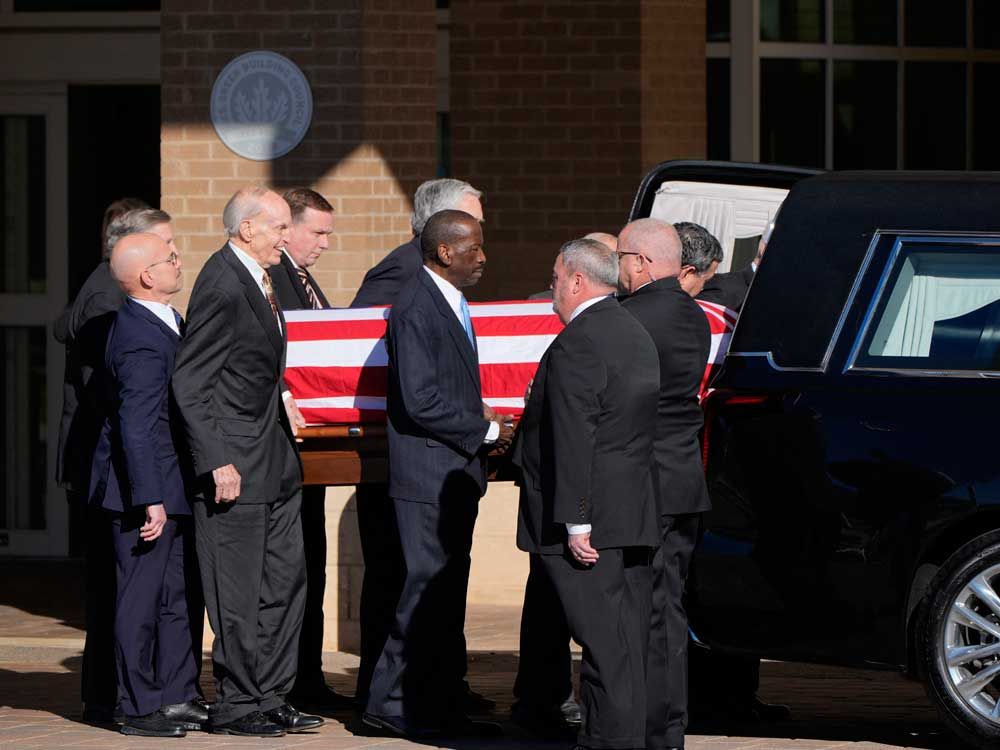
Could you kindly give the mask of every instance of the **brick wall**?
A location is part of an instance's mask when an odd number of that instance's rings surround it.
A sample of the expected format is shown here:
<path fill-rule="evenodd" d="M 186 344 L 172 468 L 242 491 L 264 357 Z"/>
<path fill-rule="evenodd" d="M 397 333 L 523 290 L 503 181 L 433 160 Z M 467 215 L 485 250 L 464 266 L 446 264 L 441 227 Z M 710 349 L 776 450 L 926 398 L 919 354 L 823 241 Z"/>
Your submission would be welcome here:
<path fill-rule="evenodd" d="M 640 179 L 648 167 L 667 158 L 696 157 L 704 155 L 704 0 L 451 0 L 451 100 L 453 173 L 487 191 L 486 224 L 487 272 L 471 296 L 481 298 L 518 297 L 547 287 L 555 251 L 563 242 L 591 231 L 617 231 L 625 220 Z"/>
<path fill-rule="evenodd" d="M 184 256 L 186 290 L 190 289 L 205 259 L 222 245 L 221 212 L 226 201 L 239 186 L 257 181 L 281 189 L 302 184 L 322 192 L 336 208 L 336 230 L 329 252 L 319 261 L 315 276 L 334 305 L 348 304 L 368 267 L 409 236 L 410 196 L 418 183 L 435 173 L 434 35 L 435 21 L 433 4 L 426 0 L 203 0 L 163 0 L 161 17 L 162 107 L 162 206 L 175 217 L 175 230 Z M 210 88 L 221 69 L 238 54 L 257 49 L 273 50 L 296 62 L 309 80 L 313 96 L 313 123 L 302 144 L 275 162 L 254 162 L 235 155 L 217 138 L 209 118 Z M 187 292 L 177 302 L 184 307 Z"/>

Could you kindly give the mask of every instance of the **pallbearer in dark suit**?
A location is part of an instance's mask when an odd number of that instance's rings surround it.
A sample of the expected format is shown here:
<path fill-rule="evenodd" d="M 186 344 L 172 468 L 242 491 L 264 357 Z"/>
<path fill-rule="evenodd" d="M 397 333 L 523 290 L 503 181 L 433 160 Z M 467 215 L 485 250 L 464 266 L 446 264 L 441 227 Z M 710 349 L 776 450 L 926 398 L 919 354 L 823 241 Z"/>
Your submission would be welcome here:
<path fill-rule="evenodd" d="M 117 597 L 114 629 L 119 711 L 124 715 L 121 733 L 146 736 L 183 736 L 188 728 L 198 729 L 207 718 L 207 711 L 196 701 L 197 657 L 192 647 L 185 592 L 183 536 L 191 533 L 189 503 L 179 460 L 179 445 L 172 430 L 169 382 L 180 337 L 180 317 L 167 303 L 182 287 L 181 263 L 177 253 L 153 234 L 130 234 L 115 245 L 109 269 L 128 296 L 111 326 L 106 347 L 106 374 L 112 401 L 94 454 L 90 493 L 91 501 L 109 511 L 117 576 Z"/>
<path fill-rule="evenodd" d="M 596 240 L 580 239 L 563 245 L 553 271 L 553 307 L 566 326 L 541 360 L 520 427 L 513 460 L 522 470 L 517 546 L 538 557 L 562 604 L 572 636 L 582 645 L 581 692 L 583 719 L 578 744 L 590 748 L 641 748 L 645 745 L 646 657 L 651 590 L 650 553 L 659 541 L 651 459 L 660 373 L 654 344 L 641 325 L 614 300 L 619 267 L 614 253 Z"/>
<path fill-rule="evenodd" d="M 246 188 L 233 195 L 222 216 L 230 241 L 207 261 L 196 280 L 189 305 L 187 331 L 178 353 L 172 389 L 182 415 L 198 481 L 194 511 L 198 555 L 210 625 L 215 633 L 213 660 L 217 698 L 211 709 L 210 727 L 213 732 L 254 736 L 275 736 L 320 726 L 322 719 L 301 714 L 285 701 L 295 679 L 299 636 L 305 597 L 305 572 L 300 515 L 302 471 L 293 435 L 302 420 L 289 395 L 282 404 L 282 380 L 286 343 L 284 322 L 266 268 L 279 262 L 290 224 L 289 207 L 278 194 L 262 188 Z"/>
<path fill-rule="evenodd" d="M 303 486 L 302 493 L 301 516 L 307 578 L 305 610 L 300 638 L 296 681 L 289 697 L 294 703 L 319 708 L 332 709 L 353 707 L 353 699 L 338 694 L 326 684 L 322 668 L 323 634 L 324 624 L 323 605 L 326 582 L 327 547 L 325 507 L 326 486 Z M 268 270 L 281 310 L 323 309 L 331 307 L 321 288 L 309 271 L 327 249 L 334 229 L 334 208 L 321 194 L 306 188 L 296 188 L 285 192 L 283 198 L 288 203 L 292 221 L 280 263 L 270 266 Z"/>
<path fill-rule="evenodd" d="M 86 635 L 81 673 L 81 697 L 84 703 L 83 721 L 91 723 L 112 723 L 117 697 L 116 679 L 114 674 L 113 625 L 115 593 L 114 565 L 107 514 L 89 503 L 89 480 L 94 451 L 104 418 L 103 399 L 98 396 L 100 377 L 94 378 L 95 368 L 102 371 L 109 326 L 125 297 L 111 275 L 108 260 L 111 250 L 105 243 L 108 227 L 114 220 L 133 209 L 149 207 L 139 198 L 124 198 L 111 203 L 105 210 L 102 228 L 101 260 L 87 278 L 76 297 L 54 324 L 53 333 L 58 342 L 65 345 L 63 400 L 56 455 L 56 480 L 66 491 L 69 507 L 71 528 L 78 529 L 71 540 L 71 554 L 82 547 L 84 558 L 85 611 Z M 84 522 L 73 520 L 82 516 Z"/>
<path fill-rule="evenodd" d="M 477 284 L 485 265 L 480 222 L 462 211 L 441 211 L 430 218 L 421 235 L 425 267 L 404 286 L 390 314 L 386 341 L 389 369 L 387 400 L 389 459 L 389 492 L 393 500 L 405 567 L 405 581 L 388 638 L 375 667 L 362 720 L 371 727 L 386 734 L 418 736 L 499 730 L 498 726 L 472 723 L 464 715 L 465 648 L 463 631 L 473 529 L 486 483 L 485 455 L 492 443 L 507 444 L 511 433 L 510 424 L 501 415 L 489 420 L 482 404 L 476 340 L 467 303 L 460 289 Z"/>
<path fill-rule="evenodd" d="M 682 598 L 691 558 L 698 536 L 701 514 L 710 508 L 698 437 L 704 419 L 697 395 L 710 352 L 711 336 L 706 316 L 678 278 L 682 273 L 687 284 L 702 282 L 699 266 L 712 271 L 712 258 L 699 255 L 682 259 L 682 246 L 677 231 L 669 224 L 652 219 L 641 219 L 628 224 L 620 234 L 620 288 L 629 295 L 621 304 L 647 331 L 657 347 L 660 381 L 652 459 L 657 480 L 661 539 L 653 558 L 653 604 L 647 665 L 648 708 L 646 730 L 646 750 L 664 750 L 683 747 L 687 720 L 687 621 Z"/>
<path fill-rule="evenodd" d="M 364 561 L 364 576 L 361 599 L 361 660 L 358 672 L 356 697 L 359 709 L 363 711 L 374 666 L 384 646 L 395 612 L 405 573 L 400 555 L 398 531 L 395 527 L 395 511 L 385 483 L 367 483 L 357 486 L 357 514 Z M 483 222 L 482 192 L 462 180 L 444 178 L 423 182 L 415 192 L 411 226 L 414 236 L 407 242 L 393 250 L 366 274 L 350 307 L 393 305 L 402 286 L 424 267 L 420 236 L 431 215 L 444 210 L 461 210 Z M 472 712 L 492 709 L 496 704 L 466 687 L 465 710 Z"/>

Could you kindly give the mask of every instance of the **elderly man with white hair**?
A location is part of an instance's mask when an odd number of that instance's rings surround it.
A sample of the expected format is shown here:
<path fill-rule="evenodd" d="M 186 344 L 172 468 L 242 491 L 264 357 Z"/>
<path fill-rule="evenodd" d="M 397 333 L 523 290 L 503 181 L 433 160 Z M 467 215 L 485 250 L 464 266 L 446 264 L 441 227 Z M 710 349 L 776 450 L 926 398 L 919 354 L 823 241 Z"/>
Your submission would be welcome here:
<path fill-rule="evenodd" d="M 619 266 L 614 252 L 597 240 L 581 239 L 564 244 L 554 265 L 552 280 L 554 310 L 566 325 L 541 359 L 525 409 L 512 459 L 522 472 L 517 547 L 531 553 L 561 602 L 571 636 L 583 647 L 580 681 L 582 723 L 577 742 L 579 747 L 624 749 L 645 747 L 646 690 L 645 667 L 651 593 L 650 550 L 659 543 L 651 460 L 659 385 L 659 366 L 654 343 L 638 321 L 615 300 Z"/>
<path fill-rule="evenodd" d="M 188 309 L 188 327 L 178 352 L 172 387 L 184 423 L 197 477 L 194 508 L 197 550 L 209 620 L 214 632 L 213 661 L 217 698 L 210 711 L 209 729 L 215 733 L 271 737 L 316 728 L 324 722 L 321 718 L 303 715 L 286 702 L 296 676 L 298 642 L 305 602 L 305 565 L 300 518 L 302 470 L 294 438 L 296 427 L 304 424 L 289 397 L 282 406 L 282 376 L 286 345 L 286 327 L 266 269 L 279 262 L 291 221 L 289 206 L 277 193 L 259 186 L 239 190 L 224 207 L 223 220 L 229 241 L 205 263 L 195 283 Z"/>

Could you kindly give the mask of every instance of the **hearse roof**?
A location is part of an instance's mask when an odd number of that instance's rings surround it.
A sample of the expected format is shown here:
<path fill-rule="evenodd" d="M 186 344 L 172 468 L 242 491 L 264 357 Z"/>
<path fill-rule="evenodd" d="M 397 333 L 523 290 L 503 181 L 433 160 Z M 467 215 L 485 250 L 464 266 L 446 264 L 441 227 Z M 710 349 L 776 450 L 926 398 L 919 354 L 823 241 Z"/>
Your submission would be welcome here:
<path fill-rule="evenodd" d="M 823 174 L 798 181 L 782 205 L 764 258 L 740 317 L 730 351 L 770 351 L 781 366 L 819 367 L 849 293 L 876 232 L 933 233 L 1000 232 L 1000 173 L 940 172 L 843 172 Z"/>

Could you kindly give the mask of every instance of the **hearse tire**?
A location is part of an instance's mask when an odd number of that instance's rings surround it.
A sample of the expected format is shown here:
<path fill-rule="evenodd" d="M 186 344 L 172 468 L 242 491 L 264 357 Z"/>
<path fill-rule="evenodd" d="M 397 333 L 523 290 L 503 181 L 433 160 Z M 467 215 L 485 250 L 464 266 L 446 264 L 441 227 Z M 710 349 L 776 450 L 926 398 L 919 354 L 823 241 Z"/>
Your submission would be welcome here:
<path fill-rule="evenodd" d="M 991 532 L 967 542 L 947 559 L 931 582 L 919 616 L 916 648 L 919 670 L 929 696 L 947 725 L 966 743 L 979 748 L 996 748 L 1000 742 L 1000 672 L 1000 532 Z M 984 658 L 949 665 L 946 654 L 963 655 L 970 649 Z M 972 692 L 984 680 L 983 689 Z"/>

